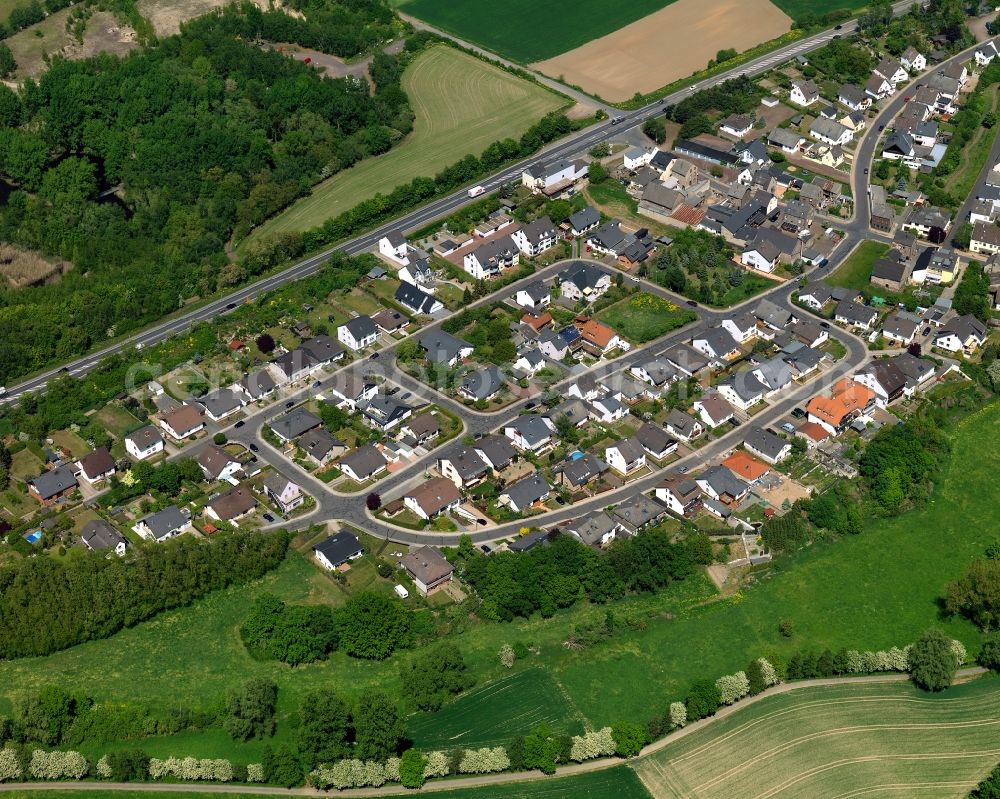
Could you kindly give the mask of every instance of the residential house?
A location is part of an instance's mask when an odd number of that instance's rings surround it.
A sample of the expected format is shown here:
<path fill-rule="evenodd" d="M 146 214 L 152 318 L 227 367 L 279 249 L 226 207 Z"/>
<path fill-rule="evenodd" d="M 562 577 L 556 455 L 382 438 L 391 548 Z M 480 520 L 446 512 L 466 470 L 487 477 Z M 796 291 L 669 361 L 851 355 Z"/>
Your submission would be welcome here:
<path fill-rule="evenodd" d="M 981 44 L 975 51 L 974 56 L 977 66 L 984 67 L 989 65 L 992 61 L 1000 52 L 1000 37 L 996 37 Z"/>
<path fill-rule="evenodd" d="M 854 135 L 853 131 L 833 119 L 818 117 L 809 128 L 809 134 L 812 138 L 830 145 L 842 146 L 854 140 Z"/>
<path fill-rule="evenodd" d="M 695 419 L 688 414 L 676 408 L 670 411 L 665 421 L 665 427 L 668 432 L 680 439 L 686 442 L 691 440 L 700 436 L 703 430 L 702 425 Z"/>
<path fill-rule="evenodd" d="M 704 394 L 692 403 L 694 410 L 707 428 L 715 428 L 734 419 L 734 408 L 716 391 L 711 391 Z"/>
<path fill-rule="evenodd" d="M 608 465 L 621 475 L 626 476 L 646 467 L 646 452 L 636 437 L 620 439 L 605 449 L 604 458 Z"/>
<path fill-rule="evenodd" d="M 709 365 L 709 361 L 707 357 L 687 344 L 680 343 L 669 348 L 663 352 L 663 357 L 684 375 L 690 377 L 699 373 Z"/>
<path fill-rule="evenodd" d="M 635 535 L 647 528 L 655 525 L 666 516 L 667 509 L 665 505 L 641 493 L 637 493 L 630 498 L 617 504 L 609 513 L 611 519 L 617 522 L 623 532 L 631 535 Z"/>
<path fill-rule="evenodd" d="M 401 427 L 399 436 L 403 439 L 410 439 L 414 444 L 423 445 L 437 438 L 441 431 L 440 424 L 434 412 L 430 411 L 412 417 Z"/>
<path fill-rule="evenodd" d="M 791 452 L 791 443 L 784 439 L 758 426 L 748 428 L 744 436 L 743 444 L 747 451 L 770 464 L 777 464 L 786 458 Z"/>
<path fill-rule="evenodd" d="M 909 75 L 900 63 L 894 59 L 885 57 L 875 66 L 874 73 L 883 77 L 895 86 L 909 79 Z"/>
<path fill-rule="evenodd" d="M 740 350 L 738 343 L 726 329 L 721 327 L 712 327 L 694 336 L 691 343 L 693 348 L 707 357 L 716 364 L 723 365 L 729 360 L 739 356 Z"/>
<path fill-rule="evenodd" d="M 822 328 L 819 324 L 803 320 L 796 322 L 788 326 L 788 333 L 794 337 L 808 348 L 813 348 L 818 347 L 827 341 L 829 337 L 826 329 Z"/>
<path fill-rule="evenodd" d="M 557 196 L 587 174 L 588 164 L 584 161 L 579 159 L 572 161 L 562 160 L 546 165 L 537 163 L 529 167 L 522 172 L 522 185 L 536 193 L 542 193 L 548 196 Z"/>
<path fill-rule="evenodd" d="M 497 278 L 503 270 L 511 268 L 519 263 L 520 253 L 518 246 L 510 235 L 505 235 L 481 244 L 477 247 L 463 256 L 463 268 L 474 278 L 478 280 Z"/>
<path fill-rule="evenodd" d="M 262 368 L 245 376 L 233 387 L 248 397 L 249 401 L 255 401 L 267 398 L 275 391 L 277 387 L 274 379 L 267 368 Z"/>
<path fill-rule="evenodd" d="M 225 481 L 230 482 L 235 480 L 235 476 L 241 469 L 241 464 L 222 448 L 214 444 L 209 444 L 202 449 L 196 459 L 206 479 L 211 482 L 216 481 Z"/>
<path fill-rule="evenodd" d="M 263 493 L 276 505 L 280 512 L 286 516 L 305 502 L 305 496 L 300 486 L 277 472 L 272 472 L 264 480 L 261 485 Z"/>
<path fill-rule="evenodd" d="M 893 93 L 893 85 L 882 76 L 873 73 L 865 84 L 864 89 L 866 95 L 876 102 L 884 99 Z"/>
<path fill-rule="evenodd" d="M 820 311 L 826 304 L 832 300 L 832 293 L 829 287 L 825 283 L 819 282 L 814 282 L 799 290 L 798 297 L 799 302 L 816 311 Z"/>
<path fill-rule="evenodd" d="M 300 437 L 297 442 L 298 447 L 302 449 L 308 459 L 320 467 L 324 467 L 334 460 L 344 455 L 348 449 L 345 443 L 336 438 L 323 428 L 314 428 Z"/>
<path fill-rule="evenodd" d="M 160 427 L 175 440 L 179 441 L 195 435 L 204 428 L 204 420 L 201 411 L 192 405 L 183 404 L 177 408 L 163 415 L 159 420 Z"/>
<path fill-rule="evenodd" d="M 671 436 L 662 428 L 652 422 L 644 422 L 636 432 L 633 438 L 646 453 L 656 460 L 662 461 L 677 450 L 678 444 L 677 440 Z"/>
<path fill-rule="evenodd" d="M 361 483 L 371 479 L 386 469 L 387 461 L 383 454 L 372 444 L 370 443 L 354 450 L 340 460 L 338 466 L 343 473 L 356 482 Z"/>
<path fill-rule="evenodd" d="M 991 255 L 995 255 L 1000 254 L 1000 227 L 993 224 L 988 224 L 980 221 L 973 224 L 973 231 L 971 237 L 970 250 L 975 253 L 983 253 Z"/>
<path fill-rule="evenodd" d="M 423 482 L 406 494 L 403 499 L 405 506 L 411 510 L 420 518 L 426 520 L 432 519 L 443 513 L 449 512 L 458 506 L 462 500 L 458 487 L 450 480 L 444 477 L 438 477 Z"/>
<path fill-rule="evenodd" d="M 333 402 L 337 407 L 349 409 L 352 413 L 358 406 L 374 397 L 377 392 L 377 384 L 372 380 L 349 371 L 345 371 L 335 374 L 328 387 L 329 401 Z"/>
<path fill-rule="evenodd" d="M 783 128 L 776 128 L 768 134 L 768 143 L 772 146 L 779 148 L 783 152 L 787 154 L 794 154 L 798 152 L 807 140 L 795 130 Z"/>
<path fill-rule="evenodd" d="M 426 358 L 430 363 L 445 364 L 450 368 L 454 368 L 462 360 L 469 357 L 474 349 L 472 345 L 439 329 L 435 329 L 421 335 L 418 339 L 418 344 L 425 353 Z"/>
<path fill-rule="evenodd" d="M 411 578 L 422 596 L 427 596 L 451 582 L 454 568 L 440 553 L 436 548 L 425 545 L 404 556 L 399 562 Z"/>
<path fill-rule="evenodd" d="M 891 359 L 877 359 L 862 367 L 853 376 L 854 380 L 874 392 L 877 404 L 883 407 L 901 397 L 905 392 L 907 380 L 905 375 Z"/>
<path fill-rule="evenodd" d="M 919 284 L 928 283 L 936 285 L 952 283 L 957 275 L 959 264 L 959 260 L 953 248 L 943 246 L 938 248 L 927 248 L 918 256 L 910 277 L 911 282 Z"/>
<path fill-rule="evenodd" d="M 831 434 L 821 424 L 806 421 L 797 428 L 795 435 L 805 440 L 808 449 L 814 449 L 829 439 Z"/>
<path fill-rule="evenodd" d="M 927 64 L 926 57 L 917 50 L 912 45 L 907 47 L 901 55 L 899 61 L 904 68 L 913 72 L 920 72 L 926 69 Z"/>
<path fill-rule="evenodd" d="M 589 262 L 581 261 L 575 261 L 557 275 L 557 282 L 562 296 L 572 301 L 578 301 L 591 302 L 604 294 L 611 285 L 611 275 L 606 271 Z"/>
<path fill-rule="evenodd" d="M 935 243 L 941 243 L 944 239 L 951 226 L 951 218 L 938 207 L 925 205 L 919 205 L 914 207 L 902 224 L 902 229 L 909 231 L 922 238 L 929 239 Z"/>
<path fill-rule="evenodd" d="M 793 313 L 769 300 L 763 298 L 756 306 L 753 312 L 762 325 L 758 335 L 769 340 L 773 340 L 773 332 L 783 331 L 795 318 Z"/>
<path fill-rule="evenodd" d="M 474 402 L 486 402 L 493 398 L 506 386 L 507 382 L 505 377 L 498 367 L 492 365 L 485 368 L 478 369 L 466 375 L 457 389 L 459 394 L 463 397 Z M 544 358 L 541 363 L 544 365 Z"/>
<path fill-rule="evenodd" d="M 747 497 L 750 491 L 750 486 L 725 466 L 719 464 L 711 467 L 695 480 L 700 489 L 710 498 L 727 506 L 733 506 L 738 504 Z"/>
<path fill-rule="evenodd" d="M 570 228 L 573 235 L 578 237 L 596 228 L 600 223 L 600 214 L 597 210 L 590 206 L 586 206 L 585 208 L 570 215 L 569 220 Z"/>
<path fill-rule="evenodd" d="M 444 305 L 432 295 L 418 287 L 409 283 L 401 281 L 394 295 L 395 301 L 410 312 L 417 315 L 431 315 L 443 309 Z"/>
<path fill-rule="evenodd" d="M 623 166 L 628 170 L 633 171 L 649 164 L 656 150 L 655 148 L 650 148 L 644 149 L 640 147 L 634 146 L 627 149 L 623 154 Z"/>
<path fill-rule="evenodd" d="M 628 350 L 628 346 L 615 332 L 612 328 L 594 319 L 588 319 L 579 329 L 585 350 L 596 357 L 602 357 L 616 349 Z"/>
<path fill-rule="evenodd" d="M 934 339 L 934 346 L 952 353 L 964 352 L 968 356 L 984 345 L 988 337 L 988 333 L 985 324 L 970 314 L 951 319 L 943 328 L 936 332 Z"/>
<path fill-rule="evenodd" d="M 344 530 L 340 530 L 337 534 L 329 537 L 313 548 L 313 554 L 318 563 L 329 571 L 337 569 L 346 564 L 363 556 L 363 548 L 355 535 Z"/>
<path fill-rule="evenodd" d="M 876 321 L 879 315 L 877 310 L 869 306 L 862 305 L 852 300 L 846 299 L 837 304 L 834 314 L 835 321 L 853 328 L 858 328 L 868 331 Z"/>
<path fill-rule="evenodd" d="M 595 455 L 588 453 L 576 453 L 552 469 L 557 484 L 574 491 L 582 489 L 608 471 L 609 465 Z"/>
<path fill-rule="evenodd" d="M 156 542 L 161 542 L 177 536 L 193 528 L 190 518 L 175 505 L 171 505 L 138 521 L 132 529 L 144 539 Z"/>
<path fill-rule="evenodd" d="M 73 492 L 79 485 L 71 467 L 63 465 L 55 468 L 27 481 L 27 487 L 29 495 L 44 505 L 48 506 L 56 503 Z"/>
<path fill-rule="evenodd" d="M 302 407 L 298 407 L 269 423 L 270 428 L 282 442 L 289 442 L 309 431 L 322 425 L 322 420 Z"/>
<path fill-rule="evenodd" d="M 935 367 L 934 363 L 915 356 L 907 352 L 904 352 L 890 359 L 906 377 L 906 386 L 904 393 L 911 395 L 922 385 L 935 376 Z"/>
<path fill-rule="evenodd" d="M 667 474 L 654 490 L 654 495 L 656 499 L 665 504 L 668 510 L 681 517 L 693 515 L 700 505 L 700 495 L 698 485 L 690 478 L 672 471 Z"/>
<path fill-rule="evenodd" d="M 741 138 L 749 133 L 753 128 L 753 120 L 748 116 L 737 114 L 731 114 L 719 123 L 719 127 L 722 132 L 727 134 L 736 138 Z"/>
<path fill-rule="evenodd" d="M 597 511 L 568 524 L 565 530 L 586 545 L 604 547 L 614 540 L 620 529 L 619 523 L 603 511 Z"/>
<path fill-rule="evenodd" d="M 788 364 L 783 360 L 782 356 L 778 355 L 762 362 L 750 371 L 767 389 L 766 395 L 769 397 L 787 387 L 792 382 L 792 373 Z"/>
<path fill-rule="evenodd" d="M 853 84 L 843 84 L 838 91 L 838 102 L 853 111 L 862 111 L 866 110 L 871 106 L 872 100 L 865 91 Z"/>
<path fill-rule="evenodd" d="M 529 376 L 533 376 L 546 367 L 546 357 L 537 346 L 521 352 L 512 365 L 514 370 L 522 374 Z"/>
<path fill-rule="evenodd" d="M 628 410 L 621 400 L 621 396 L 618 392 L 609 391 L 591 400 L 590 415 L 602 423 L 610 424 L 623 418 L 628 415 Z"/>
<path fill-rule="evenodd" d="M 237 525 L 238 520 L 247 516 L 255 510 L 257 504 L 252 492 L 249 487 L 240 485 L 233 488 L 221 494 L 205 506 L 206 515 L 216 520 Z"/>
<path fill-rule="evenodd" d="M 409 249 L 405 236 L 398 230 L 393 230 L 388 232 L 379 239 L 378 244 L 379 253 L 384 257 L 402 266 L 408 265 L 409 261 L 408 253 Z"/>
<path fill-rule="evenodd" d="M 537 256 L 554 245 L 557 239 L 557 230 L 547 215 L 526 224 L 518 230 L 514 231 L 511 237 L 513 241 L 524 255 L 533 257 Z"/>
<path fill-rule="evenodd" d="M 912 273 L 912 268 L 908 262 L 900 258 L 887 257 L 876 260 L 872 267 L 870 282 L 874 285 L 895 292 L 901 292 L 908 282 Z"/>
<path fill-rule="evenodd" d="M 919 328 L 919 321 L 909 318 L 897 312 L 889 315 L 883 322 L 882 335 L 887 341 L 904 347 L 912 343 Z"/>
<path fill-rule="evenodd" d="M 848 378 L 843 378 L 834 385 L 829 396 L 818 395 L 810 399 L 807 405 L 808 421 L 820 424 L 830 435 L 835 435 L 856 419 L 865 415 L 868 410 L 874 406 L 875 394 L 867 387 Z"/>
<path fill-rule="evenodd" d="M 490 468 L 473 448 L 462 446 L 455 446 L 440 456 L 437 460 L 437 469 L 446 478 L 450 480 L 459 488 L 470 487 L 482 481 Z"/>
<path fill-rule="evenodd" d="M 909 165 L 915 164 L 915 149 L 913 137 L 909 133 L 902 130 L 894 130 L 886 139 L 882 147 L 882 158 L 889 160 L 902 160 Z"/>
<path fill-rule="evenodd" d="M 77 472 L 89 485 L 108 479 L 116 473 L 115 461 L 106 447 L 100 447 L 87 454 L 76 463 Z"/>
<path fill-rule="evenodd" d="M 542 502 L 548 498 L 551 492 L 551 488 L 540 472 L 536 471 L 529 475 L 506 487 L 498 498 L 498 504 L 505 506 L 515 513 L 522 513 L 538 503 Z"/>
<path fill-rule="evenodd" d="M 754 240 L 744 247 L 741 257 L 742 264 L 766 273 L 772 273 L 777 267 L 781 253 L 771 241 L 766 239 L 759 241 Z"/>
<path fill-rule="evenodd" d="M 555 360 L 560 361 L 566 357 L 569 353 L 569 345 L 562 337 L 551 330 L 545 329 L 540 332 L 536 341 L 537 347 L 545 357 Z"/>
<path fill-rule="evenodd" d="M 769 466 L 753 457 L 743 450 L 736 450 L 721 463 L 747 484 L 754 485 L 770 472 Z"/>
<path fill-rule="evenodd" d="M 125 538 L 119 531 L 106 521 L 102 519 L 95 519 L 86 523 L 81 530 L 81 538 L 84 544 L 89 550 L 94 552 L 111 550 L 120 557 L 125 554 L 127 543 Z"/>
<path fill-rule="evenodd" d="M 338 326 L 337 331 L 338 340 L 355 352 L 362 350 L 376 342 L 378 335 L 378 330 L 370 316 L 362 315 L 350 319 L 342 325 Z"/>
<path fill-rule="evenodd" d="M 158 454 L 164 450 L 164 440 L 160 433 L 151 424 L 125 435 L 125 448 L 127 453 L 137 460 L 143 460 Z"/>
<path fill-rule="evenodd" d="M 412 408 L 391 396 L 376 394 L 368 400 L 358 405 L 358 409 L 361 413 L 363 421 L 368 425 L 382 432 L 387 432 L 400 424 L 412 415 Z"/>
<path fill-rule="evenodd" d="M 433 294 L 435 289 L 434 285 L 434 274 L 429 262 L 426 258 L 419 258 L 411 261 L 408 265 L 403 267 L 398 270 L 397 277 L 401 281 L 419 288 L 429 293 Z"/>
<path fill-rule="evenodd" d="M 742 371 L 730 376 L 716 385 L 716 390 L 732 407 L 737 408 L 745 412 L 759 403 L 763 402 L 769 390 L 752 371 Z"/>
<path fill-rule="evenodd" d="M 523 308 L 535 310 L 547 307 L 551 301 L 551 294 L 548 288 L 542 280 L 535 280 L 525 285 L 518 289 L 515 295 L 515 302 Z"/>
<path fill-rule="evenodd" d="M 476 454 L 488 467 L 496 472 L 501 472 L 517 460 L 518 455 L 509 438 L 499 435 L 491 434 L 478 439 L 474 446 Z"/>
<path fill-rule="evenodd" d="M 644 382 L 657 389 L 657 393 L 662 393 L 674 382 L 681 378 L 676 367 L 664 358 L 660 357 L 655 357 L 639 363 L 630 368 L 631 373 Z"/>
<path fill-rule="evenodd" d="M 546 418 L 537 414 L 526 414 L 520 416 L 505 426 L 504 433 L 511 441 L 514 447 L 520 451 L 537 453 L 550 445 L 552 432 L 554 432 L 554 425 Z"/>
<path fill-rule="evenodd" d="M 807 107 L 818 101 L 820 96 L 815 83 L 810 80 L 793 80 L 789 99 L 794 104 L 803 107 Z"/>

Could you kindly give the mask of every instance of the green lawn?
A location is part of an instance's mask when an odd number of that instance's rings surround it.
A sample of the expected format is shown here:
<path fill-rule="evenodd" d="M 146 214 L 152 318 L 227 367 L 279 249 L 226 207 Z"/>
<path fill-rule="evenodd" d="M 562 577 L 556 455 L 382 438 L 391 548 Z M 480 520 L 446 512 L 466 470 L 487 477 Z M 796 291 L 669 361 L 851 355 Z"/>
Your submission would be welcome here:
<path fill-rule="evenodd" d="M 417 747 L 425 751 L 463 746 L 469 748 L 504 745 L 519 732 L 544 722 L 563 733 L 580 734 L 584 730 L 579 716 L 549 672 L 541 668 L 529 668 L 473 690 L 437 713 L 414 714 L 408 722 L 407 733 Z"/>
<path fill-rule="evenodd" d="M 862 291 L 870 287 L 871 272 L 875 261 L 884 256 L 889 249 L 889 245 L 874 241 L 863 241 L 838 268 L 826 278 L 825 282 L 832 286 L 854 289 Z"/>
<path fill-rule="evenodd" d="M 621 28 L 670 4 L 674 0 L 631 0 L 627 3 L 619 3 L 612 0 L 577 0 L 572 7 L 572 13 L 566 13 L 566 6 L 561 3 L 532 0 L 511 0 L 503 5 L 502 14 L 491 0 L 391 0 L 400 11 L 508 58 L 525 64 L 554 57 Z"/>
<path fill-rule="evenodd" d="M 1000 752 L 996 745 L 996 730 L 1000 713 L 1000 679 L 987 677 L 931 696 L 906 683 L 857 684 L 804 689 L 770 697 L 722 719 L 635 763 L 635 769 L 651 793 L 661 799 L 740 799 L 752 797 L 910 796 L 961 797 L 996 765 Z"/>
<path fill-rule="evenodd" d="M 318 225 L 378 193 L 388 194 L 396 187 L 420 176 L 432 177 L 445 166 L 452 164 L 469 154 L 479 154 L 492 142 L 509 137 L 517 138 L 544 115 L 563 106 L 564 100 L 550 91 L 448 46 L 437 46 L 418 56 L 403 75 L 402 83 L 416 115 L 413 131 L 406 140 L 382 156 L 365 160 L 316 186 L 310 194 L 255 231 L 254 236 L 289 230 L 303 230 Z"/>
<path fill-rule="evenodd" d="M 679 308 L 663 298 L 644 292 L 640 292 L 605 309 L 598 314 L 598 319 L 611 327 L 618 333 L 633 343 L 642 344 L 656 339 L 697 319 L 697 314 L 685 308 Z"/>

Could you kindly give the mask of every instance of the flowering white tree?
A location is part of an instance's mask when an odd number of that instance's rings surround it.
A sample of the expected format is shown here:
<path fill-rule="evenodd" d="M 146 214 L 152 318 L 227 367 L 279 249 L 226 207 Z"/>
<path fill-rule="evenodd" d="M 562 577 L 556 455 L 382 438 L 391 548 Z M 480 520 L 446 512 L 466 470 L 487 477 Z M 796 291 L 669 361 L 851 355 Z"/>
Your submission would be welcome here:
<path fill-rule="evenodd" d="M 385 784 L 387 780 L 387 765 L 374 761 L 363 761 L 356 759 L 344 759 L 328 765 L 322 765 L 309 774 L 310 782 L 313 786 L 324 790 L 333 787 L 340 789 L 368 787 L 378 787 Z M 398 780 L 398 759 L 394 766 Z"/>
<path fill-rule="evenodd" d="M 86 775 L 89 769 L 87 760 L 79 752 L 71 751 L 62 752 L 58 751 L 46 752 L 42 750 L 34 750 L 29 767 L 30 774 L 37 779 L 55 780 L 68 778 L 73 779 L 79 779 Z"/>
<path fill-rule="evenodd" d="M 889 662 L 889 670 L 903 672 L 908 671 L 909 664 L 908 661 L 908 652 L 904 649 L 893 647 L 887 651 Z"/>
<path fill-rule="evenodd" d="M 741 671 L 731 675 L 724 675 L 716 680 L 716 686 L 720 693 L 720 698 L 723 704 L 730 705 L 749 694 L 749 682 L 745 672 Z"/>
<path fill-rule="evenodd" d="M 956 657 L 957 662 L 959 666 L 963 665 L 966 661 L 967 653 L 965 646 L 959 641 L 955 639 L 951 639 L 951 647 Z"/>
<path fill-rule="evenodd" d="M 16 750 L 9 748 L 4 748 L 0 750 L 0 782 L 19 779 L 22 775 L 22 770 Z"/>
<path fill-rule="evenodd" d="M 246 781 L 249 783 L 260 783 L 264 782 L 264 772 L 262 764 L 256 763 L 247 764 L 247 774 Z"/>
<path fill-rule="evenodd" d="M 225 759 L 199 759 L 192 757 L 180 759 L 174 757 L 166 759 L 151 758 L 149 765 L 149 774 L 151 779 L 161 779 L 165 777 L 171 777 L 182 780 L 196 781 L 200 780 L 229 782 L 233 779 L 234 774 L 231 762 Z M 263 770 L 259 769 L 260 779 L 255 781 L 263 781 Z"/>
<path fill-rule="evenodd" d="M 400 782 L 400 767 L 401 759 L 398 757 L 392 757 L 387 760 L 384 765 L 384 774 L 386 782 Z"/>
<path fill-rule="evenodd" d="M 433 751 L 426 754 L 426 762 L 424 770 L 424 775 L 425 779 L 436 777 L 447 776 L 450 771 L 450 758 L 446 752 L 438 751 Z"/>
<path fill-rule="evenodd" d="M 516 654 L 510 644 L 504 643 L 498 653 L 501 664 L 508 669 L 512 668 L 516 659 Z"/>
<path fill-rule="evenodd" d="M 510 767 L 510 760 L 503 746 L 493 748 L 485 747 L 477 750 L 464 750 L 458 769 L 460 773 L 488 773 L 504 771 Z"/>
<path fill-rule="evenodd" d="M 108 761 L 108 755 L 104 754 L 96 764 L 96 771 L 99 776 L 104 779 L 109 779 L 112 775 L 112 771 Z"/>
<path fill-rule="evenodd" d="M 579 762 L 605 756 L 613 755 L 615 751 L 615 744 L 611 728 L 606 726 L 600 730 L 588 732 L 581 736 L 573 736 L 570 759 Z"/>
<path fill-rule="evenodd" d="M 669 716 L 671 727 L 676 729 L 685 726 L 687 722 L 687 710 L 686 705 L 682 702 L 671 702 L 669 709 Z"/>
<path fill-rule="evenodd" d="M 776 685 L 779 681 L 774 666 L 766 659 L 762 657 L 757 661 L 761 669 L 761 675 L 765 684 L 768 686 Z"/>

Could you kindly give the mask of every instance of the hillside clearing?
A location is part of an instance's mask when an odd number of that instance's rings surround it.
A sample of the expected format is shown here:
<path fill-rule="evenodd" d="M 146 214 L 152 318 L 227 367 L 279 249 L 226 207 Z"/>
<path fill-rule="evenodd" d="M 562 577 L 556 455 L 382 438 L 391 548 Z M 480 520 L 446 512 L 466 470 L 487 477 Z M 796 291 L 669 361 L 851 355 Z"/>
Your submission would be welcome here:
<path fill-rule="evenodd" d="M 508 137 L 517 138 L 544 115 L 565 105 L 564 100 L 548 90 L 448 46 L 437 46 L 419 55 L 404 73 L 402 84 L 416 115 L 413 131 L 406 140 L 381 156 L 365 160 L 316 186 L 310 194 L 256 230 L 251 238 L 282 231 L 303 230 L 316 226 L 378 193 L 388 194 L 396 187 L 420 176 L 432 177 L 443 168 L 470 154 L 478 154 L 494 141 Z"/>
<path fill-rule="evenodd" d="M 718 721 L 635 763 L 636 771 L 652 795 L 665 799 L 730 799 L 881 795 L 919 795 L 962 798 L 995 764 L 1000 755 L 996 734 L 1000 723 L 1000 679 L 985 678 L 931 696 L 906 683 L 875 683 L 801 689 L 770 697 Z"/>

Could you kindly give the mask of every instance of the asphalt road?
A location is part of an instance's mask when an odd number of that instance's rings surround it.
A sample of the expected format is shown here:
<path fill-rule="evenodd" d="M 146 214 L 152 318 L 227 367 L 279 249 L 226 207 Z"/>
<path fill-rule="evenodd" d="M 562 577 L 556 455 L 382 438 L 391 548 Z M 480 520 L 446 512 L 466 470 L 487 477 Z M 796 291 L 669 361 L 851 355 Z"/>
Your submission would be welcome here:
<path fill-rule="evenodd" d="M 186 329 L 198 322 L 214 318 L 232 309 L 228 306 L 242 303 L 264 292 L 313 273 L 336 251 L 356 254 L 372 249 L 386 232 L 396 229 L 407 231 L 421 227 L 434 220 L 445 216 L 471 201 L 466 191 L 461 190 L 406 214 L 369 232 L 310 257 L 280 272 L 242 288 L 200 307 L 173 317 L 122 341 L 111 344 L 85 356 L 39 374 L 19 384 L 9 386 L 0 403 L 14 402 L 22 393 L 43 390 L 48 380 L 63 370 L 77 377 L 91 370 L 105 357 L 132 347 L 147 347 Z M 554 143 L 535 156 L 525 159 L 482 181 L 481 185 L 491 192 L 520 175 L 524 168 L 540 160 L 549 161 L 572 156 L 585 151 L 595 144 L 612 139 L 629 129 L 641 125 L 646 119 L 659 113 L 664 104 L 674 104 L 695 92 L 741 74 L 758 74 L 791 57 L 821 47 L 835 37 L 852 33 L 857 28 L 854 21 L 844 22 L 839 30 L 830 29 L 769 53 L 635 111 L 621 112 L 622 121 L 616 125 L 604 122 Z M 900 14 L 912 5 L 912 0 L 905 0 L 894 5 L 895 12 Z"/>

